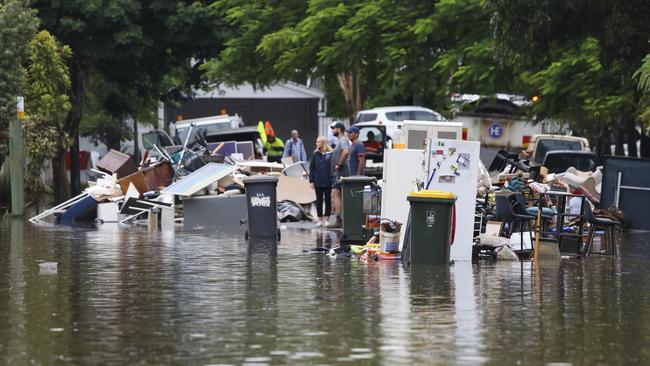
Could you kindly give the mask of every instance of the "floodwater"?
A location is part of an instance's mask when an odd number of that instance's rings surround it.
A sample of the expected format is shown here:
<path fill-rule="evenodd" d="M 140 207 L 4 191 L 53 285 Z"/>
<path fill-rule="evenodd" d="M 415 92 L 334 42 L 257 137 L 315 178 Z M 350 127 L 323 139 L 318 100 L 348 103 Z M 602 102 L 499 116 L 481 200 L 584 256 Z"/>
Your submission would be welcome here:
<path fill-rule="evenodd" d="M 495 365 L 563 363 L 577 365 L 650 363 L 650 235 L 630 234 L 621 246 L 619 258 L 566 259 L 543 263 L 537 271 L 530 262 L 487 264 L 457 263 L 449 268 L 404 268 L 393 262 L 371 263 L 303 253 L 301 249 L 330 244 L 337 239 L 325 230 L 284 229 L 282 241 L 276 251 L 263 243 L 248 244 L 241 236 L 212 233 L 148 231 L 144 228 L 117 228 L 108 224 L 83 228 L 41 227 L 7 219 L 0 227 L 0 364 L 12 365 L 35 364 L 166 364 L 199 365 L 230 364 L 491 364 Z M 59 263 L 55 270 L 38 269 L 42 261 Z"/>

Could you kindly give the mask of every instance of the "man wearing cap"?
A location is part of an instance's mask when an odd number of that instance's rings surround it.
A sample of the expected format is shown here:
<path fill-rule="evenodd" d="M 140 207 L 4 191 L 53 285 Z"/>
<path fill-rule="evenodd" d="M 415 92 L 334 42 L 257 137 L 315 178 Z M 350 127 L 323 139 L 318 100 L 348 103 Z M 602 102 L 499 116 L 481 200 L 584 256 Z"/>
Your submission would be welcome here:
<path fill-rule="evenodd" d="M 365 166 L 365 150 L 364 146 L 358 139 L 360 131 L 358 127 L 353 126 L 346 130 L 348 134 L 350 142 L 349 159 L 350 175 L 363 175 L 364 170 Z"/>
<path fill-rule="evenodd" d="M 327 225 L 333 227 L 341 227 L 341 215 L 342 203 L 340 182 L 339 181 L 341 177 L 346 177 L 350 175 L 348 161 L 350 145 L 350 141 L 345 136 L 345 124 L 338 122 L 331 127 L 334 136 L 338 137 L 338 142 L 332 154 L 332 173 L 331 175 L 333 180 L 332 185 L 332 196 L 335 221 L 333 225 Z"/>

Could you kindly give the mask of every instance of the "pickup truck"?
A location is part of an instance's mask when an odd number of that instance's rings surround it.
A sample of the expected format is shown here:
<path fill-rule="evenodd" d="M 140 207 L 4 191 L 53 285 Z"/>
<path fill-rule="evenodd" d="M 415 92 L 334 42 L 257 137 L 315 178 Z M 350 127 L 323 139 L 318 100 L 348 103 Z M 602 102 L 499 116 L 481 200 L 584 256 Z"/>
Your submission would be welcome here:
<path fill-rule="evenodd" d="M 582 137 L 567 136 L 563 135 L 540 134 L 532 136 L 527 151 L 528 157 L 533 163 L 540 164 L 543 162 L 547 152 L 560 150 L 569 151 L 590 151 L 589 143 L 587 139 Z"/>
<path fill-rule="evenodd" d="M 594 153 L 586 151 L 564 150 L 554 150 L 554 151 L 547 152 L 541 166 L 548 168 L 548 173 L 562 173 L 571 167 L 581 171 L 595 171 L 599 164 L 599 161 L 597 157 Z"/>

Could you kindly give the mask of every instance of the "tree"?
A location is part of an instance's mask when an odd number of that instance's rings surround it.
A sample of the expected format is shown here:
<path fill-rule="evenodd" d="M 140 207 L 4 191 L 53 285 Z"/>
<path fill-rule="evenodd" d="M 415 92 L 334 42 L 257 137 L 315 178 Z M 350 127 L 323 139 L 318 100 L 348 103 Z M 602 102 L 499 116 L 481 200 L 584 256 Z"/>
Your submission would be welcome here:
<path fill-rule="evenodd" d="M 647 41 L 650 33 L 650 25 L 644 15 L 650 12 L 650 2 L 643 0 L 616 1 L 600 0 L 572 0 L 560 2 L 544 2 L 489 0 L 490 8 L 493 12 L 493 22 L 498 54 L 502 60 L 518 63 L 534 70 L 542 70 L 553 63 L 552 57 L 565 50 L 580 49 L 588 39 L 594 39 L 598 47 L 598 61 L 601 66 L 601 87 L 606 82 L 605 89 L 612 93 L 606 97 L 607 103 L 597 103 L 599 112 L 605 112 L 602 108 L 607 108 L 606 113 L 609 117 L 608 125 L 616 130 L 626 132 L 616 134 L 617 153 L 622 153 L 625 135 L 630 155 L 636 155 L 636 141 L 635 121 L 638 116 L 638 107 L 640 96 L 636 91 L 633 75 L 640 66 L 641 60 L 650 50 L 650 46 Z M 574 107 L 570 102 L 555 98 L 561 105 L 557 105 L 555 109 L 570 109 Z M 599 129 L 600 125 L 595 121 L 589 121 L 593 129 Z M 578 94 L 581 89 L 574 89 L 571 94 Z M 542 95 L 541 98 L 553 98 L 552 95 Z M 567 83 L 577 88 L 577 83 Z M 567 87 L 560 84 L 557 89 Z M 569 78 L 580 77 L 571 74 Z M 562 83 L 566 84 L 569 80 L 565 79 Z M 584 106 L 588 109 L 594 106 Z"/>
<path fill-rule="evenodd" d="M 92 142 L 105 144 L 107 148 L 121 151 L 121 142 L 133 138 L 133 132 L 127 122 L 128 118 L 138 115 L 137 107 L 143 104 L 134 96 L 134 90 L 124 90 L 118 83 L 106 80 L 100 73 L 95 72 L 91 77 L 88 95 L 86 101 L 86 110 L 80 126 L 80 135 L 89 137 Z"/>
<path fill-rule="evenodd" d="M 336 84 L 344 98 L 347 118 L 353 119 L 359 109 L 365 106 L 399 103 L 424 103 L 431 106 L 447 106 L 450 92 L 468 91 L 485 92 L 505 91 L 518 82 L 511 66 L 495 62 L 490 34 L 490 13 L 482 0 L 444 0 L 435 2 L 420 0 L 408 0 L 397 2 L 390 0 L 329 1 L 323 0 L 254 3 L 240 0 L 220 0 L 215 3 L 215 10 L 226 19 L 235 34 L 226 44 L 226 48 L 217 59 L 210 61 L 204 68 L 209 78 L 215 82 L 235 85 L 247 82 L 260 87 L 287 80 L 299 81 L 311 77 L 322 78 L 327 89 L 331 92 Z"/>
<path fill-rule="evenodd" d="M 288 1 L 277 4 L 255 3 L 237 0 L 222 0 L 216 2 L 214 7 L 218 14 L 222 15 L 235 30 L 234 35 L 226 44 L 227 48 L 221 53 L 218 59 L 213 60 L 204 67 L 208 76 L 213 82 L 234 85 L 249 82 L 258 87 L 265 87 L 277 82 L 288 80 L 300 81 L 310 77 L 328 78 L 330 85 L 334 80 L 341 90 L 345 100 L 347 115 L 351 120 L 361 107 L 373 88 L 380 49 L 377 45 L 381 32 L 379 24 L 384 15 L 376 0 L 331 2 L 325 0 L 299 1 Z"/>
<path fill-rule="evenodd" d="M 616 76 L 606 72 L 599 59 L 600 49 L 598 41 L 592 38 L 587 38 L 578 48 L 565 48 L 556 52 L 550 57 L 553 61 L 544 68 L 536 72 L 528 73 L 524 76 L 530 83 L 531 87 L 539 92 L 540 99 L 532 105 L 532 111 L 539 119 L 552 118 L 568 123 L 577 134 L 589 138 L 594 144 L 601 155 L 609 151 L 610 124 L 619 116 L 630 114 L 634 109 L 634 97 L 614 80 Z"/>
<path fill-rule="evenodd" d="M 417 12 L 404 14 L 398 21 L 407 23 L 407 31 L 396 45 L 403 48 L 403 52 L 388 52 L 388 54 L 404 54 L 404 60 L 396 59 L 395 70 L 402 64 L 407 65 L 408 72 L 395 71 L 394 75 L 405 85 L 421 85 L 419 92 L 435 96 L 433 103 L 443 109 L 449 102 L 449 96 L 458 93 L 467 93 L 487 95 L 493 95 L 497 93 L 527 93 L 527 88 L 520 76 L 521 72 L 517 66 L 500 62 L 495 56 L 494 42 L 490 29 L 491 14 L 484 0 L 442 0 L 435 3 L 428 12 L 425 8 L 416 8 Z"/>
<path fill-rule="evenodd" d="M 71 88 L 71 109 L 64 129 L 75 141 L 72 147 L 71 188 L 73 194 L 79 191 L 78 140 L 80 123 L 83 118 L 87 94 L 94 73 L 99 73 L 105 80 L 115 83 L 115 93 L 138 96 L 128 107 L 137 111 L 145 108 L 167 93 L 162 82 L 167 73 L 180 67 L 197 69 L 205 58 L 220 51 L 223 38 L 221 22 L 208 8 L 207 1 L 183 1 L 161 0 L 153 2 L 143 2 L 132 0 L 72 0 L 61 2 L 38 0 L 33 3 L 38 10 L 43 26 L 72 48 L 73 56 L 70 60 Z M 125 111 L 105 110 L 116 119 Z M 54 159 L 62 162 L 63 154 Z"/>
<path fill-rule="evenodd" d="M 27 64 L 24 70 L 25 78 L 25 90 L 27 117 L 24 126 L 25 149 L 28 162 L 25 178 L 27 182 L 27 188 L 31 194 L 32 198 L 38 198 L 39 194 L 48 191 L 48 187 L 42 185 L 40 177 L 45 161 L 54 158 L 71 145 L 71 137 L 64 132 L 63 126 L 68 113 L 71 107 L 68 94 L 70 86 L 70 80 L 67 62 L 71 56 L 71 49 L 67 46 L 62 46 L 48 31 L 40 31 L 29 45 L 29 56 Z M 65 167 L 61 164 L 52 164 L 52 174 L 55 180 L 65 181 Z M 67 191 L 67 185 L 63 187 L 55 187 Z"/>
<path fill-rule="evenodd" d="M 0 166 L 4 160 L 7 153 L 8 131 L 9 122 L 16 118 L 16 97 L 20 95 L 22 88 L 22 79 L 21 66 L 27 56 L 27 46 L 34 35 L 38 26 L 38 20 L 35 16 L 35 12 L 28 7 L 28 2 L 23 0 L 1 0 L 0 5 L 0 54 L 0 100 Z"/>

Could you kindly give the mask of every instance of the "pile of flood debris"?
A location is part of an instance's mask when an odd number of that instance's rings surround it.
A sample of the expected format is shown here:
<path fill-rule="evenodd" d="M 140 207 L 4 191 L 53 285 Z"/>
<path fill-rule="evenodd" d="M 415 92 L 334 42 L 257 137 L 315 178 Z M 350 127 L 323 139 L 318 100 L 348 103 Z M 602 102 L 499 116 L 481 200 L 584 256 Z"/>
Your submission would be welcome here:
<path fill-rule="evenodd" d="M 603 168 L 592 153 L 580 152 L 549 152 L 541 165 L 530 161 L 525 153 L 516 153 L 500 150 L 488 168 L 482 172 L 477 193 L 477 214 L 479 231 L 475 231 L 474 257 L 487 252 L 492 256 L 504 247 L 508 253 L 510 248 L 519 255 L 532 253 L 535 240 L 539 232 L 540 239 L 549 245 L 552 255 L 566 255 L 589 254 L 594 243 L 600 243 L 599 235 L 608 238 L 608 227 L 625 227 L 626 216 L 621 210 L 600 206 L 603 181 Z M 611 244 L 608 253 L 615 252 Z M 506 258 L 517 258 L 509 253 Z M 550 157 L 555 154 L 556 164 Z"/>
<path fill-rule="evenodd" d="M 308 181 L 307 170 L 304 162 L 285 164 L 243 158 L 240 154 L 220 154 L 222 146 L 218 144 L 213 150 L 198 145 L 188 148 L 184 148 L 147 151 L 138 165 L 126 154 L 112 150 L 99 160 L 92 172 L 97 176 L 81 194 L 31 218 L 31 222 L 36 223 L 51 219 L 58 223 L 70 223 L 94 220 L 99 223 L 117 222 L 122 224 L 147 221 L 151 225 L 163 228 L 170 228 L 181 222 L 188 228 L 239 228 L 240 221 L 246 217 L 245 188 L 242 182 L 244 177 L 261 174 L 279 176 L 277 189 L 279 214 L 283 221 L 293 221 L 312 220 L 310 213 L 315 194 Z"/>
<path fill-rule="evenodd" d="M 564 162 L 565 168 L 560 165 L 556 166 L 547 166 L 533 163 L 524 155 L 500 150 L 496 155 L 493 161 L 487 169 L 489 175 L 491 188 L 495 190 L 523 191 L 527 188 L 531 188 L 533 192 L 542 193 L 550 191 L 564 191 L 568 193 L 572 192 L 586 196 L 594 204 L 600 203 L 600 199 L 603 175 L 602 171 L 603 167 L 597 164 L 595 160 L 586 164 L 581 160 L 570 161 Z M 582 171 L 578 168 L 587 168 Z"/>

